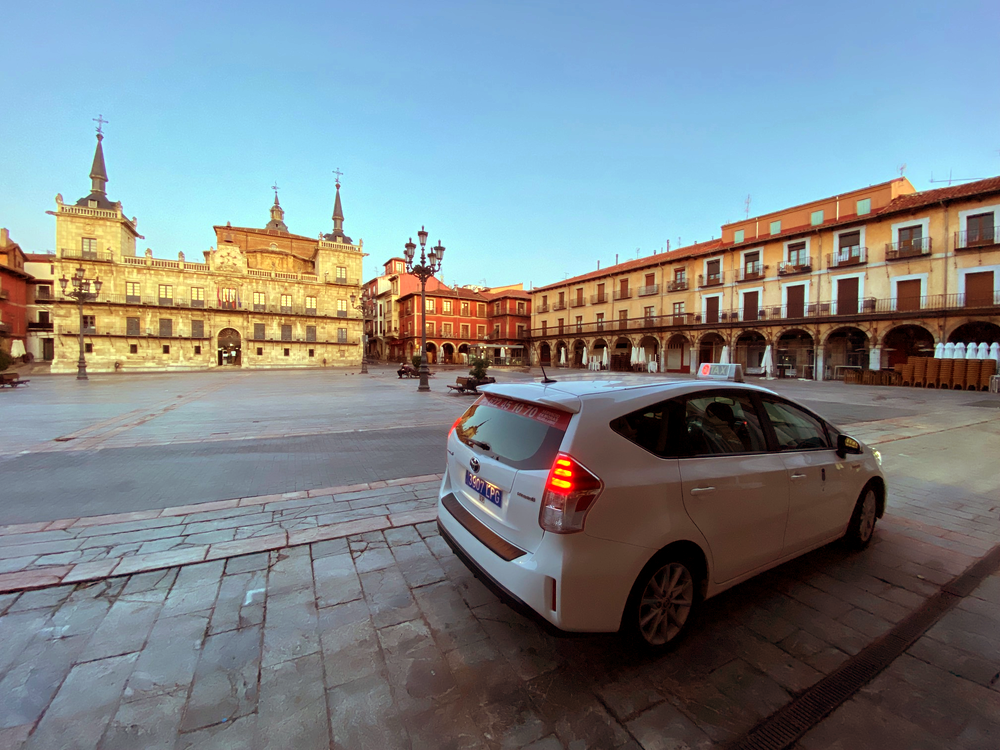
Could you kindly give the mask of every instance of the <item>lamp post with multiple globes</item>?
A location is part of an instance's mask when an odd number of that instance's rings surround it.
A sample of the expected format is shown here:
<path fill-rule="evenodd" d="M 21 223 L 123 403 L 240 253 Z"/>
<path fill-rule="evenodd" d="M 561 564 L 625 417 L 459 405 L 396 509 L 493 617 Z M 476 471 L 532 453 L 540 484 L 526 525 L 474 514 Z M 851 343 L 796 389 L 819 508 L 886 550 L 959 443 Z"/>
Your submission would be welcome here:
<path fill-rule="evenodd" d="M 428 379 L 429 371 L 426 346 L 426 307 L 425 294 L 426 282 L 441 270 L 441 266 L 445 249 L 439 242 L 437 246 L 431 248 L 428 254 L 424 252 L 428 234 L 422 225 L 418 235 L 421 251 L 419 263 L 415 264 L 414 259 L 416 246 L 413 242 L 411 237 L 404 247 L 407 273 L 415 276 L 420 280 L 421 286 L 421 358 L 419 370 L 419 382 L 418 391 L 425 392 L 430 390 Z"/>
<path fill-rule="evenodd" d="M 98 276 L 93 280 L 85 278 L 85 271 L 84 267 L 78 267 L 73 276 L 69 279 L 64 275 L 59 281 L 64 295 L 77 301 L 79 313 L 79 355 L 77 380 L 88 380 L 85 356 L 83 303 L 88 301 L 92 301 L 96 299 L 102 287 L 102 283 Z M 67 292 L 70 282 L 72 288 Z"/>
<path fill-rule="evenodd" d="M 368 341 L 367 328 L 367 322 L 374 317 L 374 300 L 370 299 L 365 291 L 363 292 L 359 301 L 355 294 L 350 295 L 351 306 L 362 314 L 363 329 L 362 334 L 362 347 L 361 374 L 368 374 L 367 361 L 367 345 Z"/>

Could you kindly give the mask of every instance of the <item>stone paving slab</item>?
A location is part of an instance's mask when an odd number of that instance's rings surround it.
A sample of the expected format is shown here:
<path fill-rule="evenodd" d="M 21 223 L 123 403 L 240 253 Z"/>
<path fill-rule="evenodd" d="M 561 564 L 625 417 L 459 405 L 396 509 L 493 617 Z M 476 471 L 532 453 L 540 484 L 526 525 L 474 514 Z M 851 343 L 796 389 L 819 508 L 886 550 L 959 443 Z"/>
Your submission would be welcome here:
<path fill-rule="evenodd" d="M 9 568 L 0 568 L 0 594 L 38 588 L 61 583 L 75 583 L 117 575 L 131 574 L 343 538 L 354 535 L 419 524 L 433 520 L 440 475 L 423 475 L 409 478 L 285 493 L 278 496 L 248 497 L 166 508 L 158 511 L 131 512 L 37 524 L 10 525 L 0 528 L 0 566 L 9 562 Z"/>
<path fill-rule="evenodd" d="M 435 523 L 427 521 L 252 554 L 0 596 L 0 748 L 236 747 L 706 748 L 726 745 L 875 639 L 864 618 L 894 617 L 910 611 L 888 595 L 899 587 L 883 577 L 917 559 L 930 569 L 951 568 L 960 553 L 911 547 L 901 525 L 880 525 L 874 545 L 858 553 L 834 544 L 771 571 L 707 602 L 697 629 L 671 654 L 653 658 L 628 650 L 615 636 L 555 637 L 503 604 L 463 566 L 437 534 Z M 902 659 L 803 740 L 801 748 L 863 748 L 877 746 L 983 748 L 1000 722 L 999 660 L 1000 576 L 994 574 L 932 629 Z M 920 582 L 919 573 L 902 571 L 898 576 Z"/>

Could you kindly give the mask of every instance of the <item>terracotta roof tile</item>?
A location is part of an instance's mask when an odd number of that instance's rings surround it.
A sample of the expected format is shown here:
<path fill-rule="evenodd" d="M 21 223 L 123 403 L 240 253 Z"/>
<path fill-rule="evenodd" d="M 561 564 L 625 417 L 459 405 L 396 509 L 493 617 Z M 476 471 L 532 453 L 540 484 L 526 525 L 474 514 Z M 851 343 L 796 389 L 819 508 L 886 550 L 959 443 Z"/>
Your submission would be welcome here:
<path fill-rule="evenodd" d="M 725 247 L 721 240 L 717 239 L 684 247 L 671 251 L 624 262 L 555 283 L 533 288 L 532 292 L 545 291 L 610 276 L 674 262 L 702 255 L 710 254 Z"/>
<path fill-rule="evenodd" d="M 970 197 L 981 194 L 995 193 L 1000 192 L 1000 177 L 993 177 L 988 179 L 900 196 L 892 201 L 877 213 L 882 214 L 911 209 L 940 202 Z"/>

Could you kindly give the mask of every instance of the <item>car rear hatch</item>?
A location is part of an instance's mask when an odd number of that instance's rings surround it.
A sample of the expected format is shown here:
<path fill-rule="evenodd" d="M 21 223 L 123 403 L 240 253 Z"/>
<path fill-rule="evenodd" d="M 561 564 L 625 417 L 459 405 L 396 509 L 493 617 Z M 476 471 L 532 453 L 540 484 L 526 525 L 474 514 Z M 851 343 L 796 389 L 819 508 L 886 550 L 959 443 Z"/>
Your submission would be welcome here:
<path fill-rule="evenodd" d="M 533 552 L 542 539 L 543 531 L 539 524 L 539 511 L 546 480 L 572 416 L 570 412 L 494 394 L 484 394 L 458 421 L 448 440 L 448 470 L 451 491 L 461 506 L 485 526 L 508 542 L 525 551 Z"/>

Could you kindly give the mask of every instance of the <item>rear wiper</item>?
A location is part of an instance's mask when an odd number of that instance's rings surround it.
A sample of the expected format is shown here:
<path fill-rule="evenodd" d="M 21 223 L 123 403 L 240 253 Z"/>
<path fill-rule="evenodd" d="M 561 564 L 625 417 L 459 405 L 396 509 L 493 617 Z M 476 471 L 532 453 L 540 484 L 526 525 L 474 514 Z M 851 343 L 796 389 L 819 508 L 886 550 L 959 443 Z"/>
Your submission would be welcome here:
<path fill-rule="evenodd" d="M 467 439 L 468 443 L 475 446 L 487 451 L 491 451 L 491 446 L 487 443 L 482 441 L 478 441 L 474 439 Z"/>

